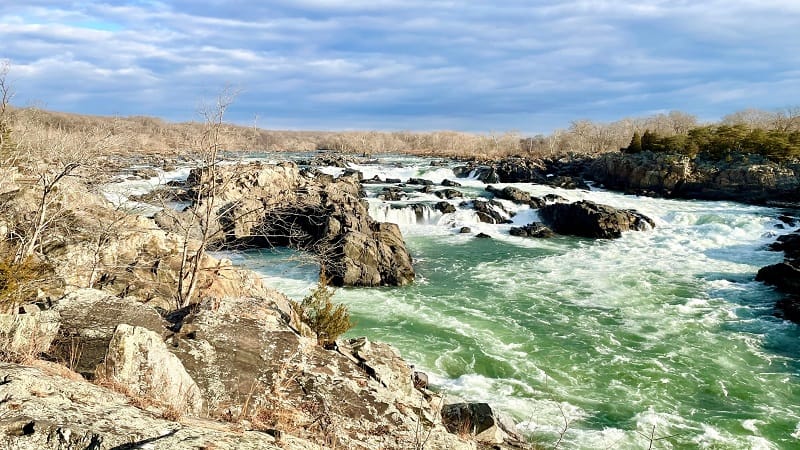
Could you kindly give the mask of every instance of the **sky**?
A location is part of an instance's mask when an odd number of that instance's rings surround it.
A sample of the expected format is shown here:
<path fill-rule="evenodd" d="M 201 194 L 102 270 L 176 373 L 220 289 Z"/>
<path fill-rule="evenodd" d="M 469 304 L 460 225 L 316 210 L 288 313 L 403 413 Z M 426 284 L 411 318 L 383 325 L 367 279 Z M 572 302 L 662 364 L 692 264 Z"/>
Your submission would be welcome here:
<path fill-rule="evenodd" d="M 800 105 L 800 1 L 796 0 L 494 0 L 173 0 L 118 0 L 100 1 L 0 0 L 0 60 L 8 60 L 17 106 L 34 105 L 58 111 L 117 116 L 148 115 L 176 122 L 197 119 L 199 105 L 212 100 L 228 87 L 239 92 L 226 117 L 229 121 L 272 129 L 345 130 L 455 130 L 481 132 L 514 130 L 530 134 L 547 133 L 581 119 L 605 122 L 678 110 L 712 121 L 742 108 L 776 109 Z"/>

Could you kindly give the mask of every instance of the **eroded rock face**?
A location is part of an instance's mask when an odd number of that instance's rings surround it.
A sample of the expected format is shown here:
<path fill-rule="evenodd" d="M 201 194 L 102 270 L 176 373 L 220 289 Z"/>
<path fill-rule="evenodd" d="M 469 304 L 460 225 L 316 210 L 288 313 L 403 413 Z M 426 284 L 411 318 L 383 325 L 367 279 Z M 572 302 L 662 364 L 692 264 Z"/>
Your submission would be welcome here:
<path fill-rule="evenodd" d="M 315 340 L 301 337 L 285 326 L 281 316 L 269 302 L 257 299 L 222 298 L 216 308 L 204 304 L 186 320 L 190 333 L 180 332 L 170 339 L 171 349 L 180 358 L 190 375 L 198 382 L 211 415 L 218 418 L 235 417 L 252 413 L 261 418 L 269 429 L 301 429 L 298 436 L 313 440 L 327 434 L 328 445 L 343 448 L 412 448 L 418 421 L 426 436 L 430 429 L 431 448 L 475 448 L 445 430 L 439 416 L 440 398 L 434 394 L 425 394 L 413 386 L 412 371 L 392 347 L 362 340 L 352 343 L 341 342 L 339 351 L 325 349 L 315 344 Z"/>
<path fill-rule="evenodd" d="M 588 201 L 581 201 L 569 204 L 558 203 L 545 206 L 538 211 L 544 223 L 557 233 L 562 234 L 593 238 L 619 238 L 622 232 L 631 230 L 640 231 L 646 230 L 655 226 L 654 222 L 647 217 L 633 210 L 622 210 Z"/>
<path fill-rule="evenodd" d="M 89 378 L 93 378 L 95 370 L 103 361 L 118 325 L 122 323 L 147 329 L 160 334 L 167 332 L 167 324 L 155 308 L 144 304 L 132 297 L 120 298 L 95 289 L 81 289 L 68 294 L 57 302 L 52 311 L 58 315 L 60 323 L 59 338 L 51 350 L 52 356 L 59 360 L 68 361 L 74 370 Z"/>
<path fill-rule="evenodd" d="M 524 237 L 545 238 L 553 237 L 555 234 L 552 230 L 545 225 L 539 222 L 533 222 L 533 223 L 520 227 L 512 227 L 509 231 L 510 234 L 514 236 Z"/>
<path fill-rule="evenodd" d="M 784 252 L 784 262 L 764 267 L 759 270 L 756 277 L 756 281 L 760 281 L 773 286 L 787 295 L 776 304 L 777 309 L 781 312 L 785 319 L 800 323 L 800 230 L 789 234 L 781 236 L 774 243 L 770 245 L 770 249 Z"/>
<path fill-rule="evenodd" d="M 105 359 L 98 367 L 96 372 L 100 378 L 125 385 L 135 395 L 150 398 L 174 408 L 181 413 L 197 414 L 201 412 L 203 404 L 202 394 L 196 383 L 186 371 L 178 358 L 168 350 L 161 335 L 145 328 L 119 324 L 116 328 L 109 344 Z"/>
<path fill-rule="evenodd" d="M 16 314 L 0 314 L 0 352 L 12 358 L 34 357 L 48 350 L 56 336 L 59 328 L 59 316 L 52 311 L 41 311 L 34 305 L 27 305 L 22 308 L 24 312 Z"/>
<path fill-rule="evenodd" d="M 7 400 L 0 403 L 0 448 L 11 450 L 93 450 L 117 448 L 141 448 L 188 450 L 200 448 L 264 450 L 285 448 L 302 449 L 315 448 L 312 443 L 295 438 L 287 438 L 278 446 L 274 437 L 262 432 L 238 428 L 229 424 L 187 419 L 178 423 L 160 418 L 160 411 L 149 412 L 132 406 L 129 399 L 123 395 L 81 380 L 65 378 L 55 373 L 58 369 L 47 365 L 37 368 L 0 363 L 0 397 Z"/>
<path fill-rule="evenodd" d="M 447 427 L 451 432 L 472 435 L 480 442 L 487 444 L 522 444 L 523 436 L 518 432 L 514 423 L 509 417 L 495 411 L 486 403 L 458 403 L 445 405 L 442 410 L 442 417 Z"/>
<path fill-rule="evenodd" d="M 746 162 L 714 162 L 692 161 L 688 157 L 644 152 L 639 154 L 608 153 L 597 158 L 589 167 L 588 171 L 591 178 L 611 189 L 616 189 L 630 192 L 672 197 L 718 200 L 726 199 L 752 203 L 764 203 L 774 201 L 796 202 L 800 201 L 797 193 L 800 189 L 800 170 L 796 164 L 783 166 L 768 162 L 757 164 Z"/>
<path fill-rule="evenodd" d="M 329 280 L 335 285 L 372 286 L 409 284 L 415 278 L 410 258 L 399 230 L 395 225 L 379 223 L 370 218 L 366 204 L 361 200 L 362 190 L 358 174 L 345 174 L 335 179 L 300 170 L 292 162 L 274 165 L 257 163 L 248 165 L 219 167 L 220 186 L 212 213 L 212 229 L 220 229 L 214 244 L 221 248 L 292 246 L 314 252 L 320 256 Z M 161 225 L 171 229 L 187 221 L 186 213 L 173 219 L 165 213 L 156 217 Z M 188 179 L 190 185 L 207 176 L 198 170 Z M 199 208 L 210 208 L 207 199 Z"/>

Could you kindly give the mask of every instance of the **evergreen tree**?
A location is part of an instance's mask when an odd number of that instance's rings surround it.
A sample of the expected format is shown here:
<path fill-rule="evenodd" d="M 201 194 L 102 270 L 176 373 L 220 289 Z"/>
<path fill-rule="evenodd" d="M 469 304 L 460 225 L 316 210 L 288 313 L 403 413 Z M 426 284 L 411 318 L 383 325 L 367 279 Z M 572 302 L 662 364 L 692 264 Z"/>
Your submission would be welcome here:
<path fill-rule="evenodd" d="M 644 151 L 651 151 L 651 152 L 655 150 L 655 145 L 658 138 L 656 134 L 647 129 L 641 138 L 641 150 Z"/>
<path fill-rule="evenodd" d="M 629 145 L 626 149 L 624 149 L 625 153 L 640 153 L 642 150 L 642 138 L 638 131 L 635 131 Z"/>

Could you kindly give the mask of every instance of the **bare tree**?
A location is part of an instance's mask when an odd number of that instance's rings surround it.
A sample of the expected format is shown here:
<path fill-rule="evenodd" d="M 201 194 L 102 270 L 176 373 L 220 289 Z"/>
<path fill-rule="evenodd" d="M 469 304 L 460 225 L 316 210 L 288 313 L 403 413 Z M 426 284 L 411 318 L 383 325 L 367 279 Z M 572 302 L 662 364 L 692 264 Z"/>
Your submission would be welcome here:
<path fill-rule="evenodd" d="M 200 179 L 195 188 L 195 199 L 189 210 L 189 222 L 183 225 L 185 227 L 177 287 L 177 298 L 179 307 L 187 307 L 194 297 L 207 247 L 215 232 L 212 228 L 217 208 L 217 194 L 221 186 L 218 172 L 222 147 L 225 113 L 232 103 L 237 94 L 230 89 L 226 89 L 217 98 L 214 107 L 203 107 L 201 113 L 205 122 L 205 128 L 198 142 L 199 160 L 201 167 L 199 174 Z M 196 248 L 192 249 L 192 237 L 197 237 Z M 199 230 L 199 235 L 193 236 L 194 230 Z"/>

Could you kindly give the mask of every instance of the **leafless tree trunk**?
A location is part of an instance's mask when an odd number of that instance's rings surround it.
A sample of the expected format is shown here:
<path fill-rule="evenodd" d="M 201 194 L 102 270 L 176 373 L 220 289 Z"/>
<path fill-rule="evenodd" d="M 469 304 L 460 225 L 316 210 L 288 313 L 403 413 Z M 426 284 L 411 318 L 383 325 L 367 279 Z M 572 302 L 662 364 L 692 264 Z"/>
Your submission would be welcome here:
<path fill-rule="evenodd" d="M 187 307 L 194 298 L 203 261 L 209 241 L 213 233 L 211 227 L 217 205 L 219 153 L 221 149 L 224 115 L 235 97 L 235 93 L 227 89 L 217 98 L 215 108 L 204 108 L 201 112 L 207 126 L 199 142 L 200 160 L 202 164 L 200 171 L 200 180 L 196 190 L 195 197 L 191 211 L 191 222 L 186 225 L 179 272 L 177 292 L 179 307 Z M 191 234 L 196 225 L 200 232 L 196 250 L 190 250 Z"/>

